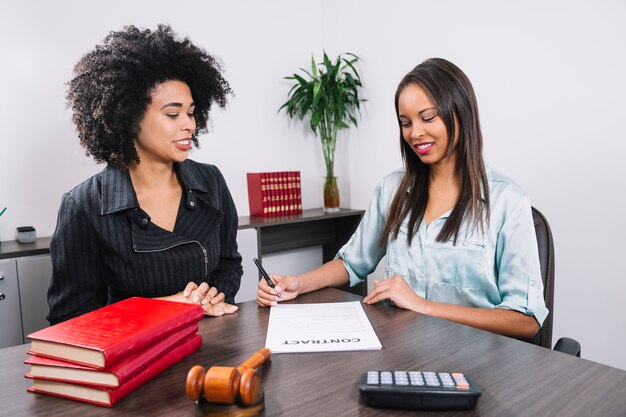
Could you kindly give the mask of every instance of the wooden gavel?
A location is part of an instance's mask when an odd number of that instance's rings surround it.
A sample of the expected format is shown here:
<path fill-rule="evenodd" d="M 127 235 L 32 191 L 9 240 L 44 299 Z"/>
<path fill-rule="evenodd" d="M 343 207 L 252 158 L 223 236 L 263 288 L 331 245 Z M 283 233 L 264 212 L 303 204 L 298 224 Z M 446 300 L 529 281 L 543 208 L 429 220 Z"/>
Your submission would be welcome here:
<path fill-rule="evenodd" d="M 200 364 L 191 368 L 187 376 L 186 385 L 186 393 L 191 400 L 198 401 L 204 392 L 205 400 L 212 403 L 227 404 L 234 404 L 237 397 L 243 405 L 251 405 L 256 401 L 259 389 L 260 382 L 255 369 L 271 357 L 271 351 L 266 348 L 262 348 L 236 368 L 232 367 L 213 366 L 206 371 Z"/>

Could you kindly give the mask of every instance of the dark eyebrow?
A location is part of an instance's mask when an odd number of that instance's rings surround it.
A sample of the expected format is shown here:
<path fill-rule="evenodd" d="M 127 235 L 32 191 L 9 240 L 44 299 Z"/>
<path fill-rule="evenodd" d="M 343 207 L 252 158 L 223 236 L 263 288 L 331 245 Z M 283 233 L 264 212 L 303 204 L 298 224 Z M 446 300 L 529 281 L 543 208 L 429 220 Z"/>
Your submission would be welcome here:
<path fill-rule="evenodd" d="M 162 110 L 166 108 L 167 107 L 171 107 L 182 108 L 184 104 L 176 102 L 172 102 L 164 105 L 161 109 Z M 190 107 L 194 107 L 196 103 L 192 102 L 189 106 Z"/>

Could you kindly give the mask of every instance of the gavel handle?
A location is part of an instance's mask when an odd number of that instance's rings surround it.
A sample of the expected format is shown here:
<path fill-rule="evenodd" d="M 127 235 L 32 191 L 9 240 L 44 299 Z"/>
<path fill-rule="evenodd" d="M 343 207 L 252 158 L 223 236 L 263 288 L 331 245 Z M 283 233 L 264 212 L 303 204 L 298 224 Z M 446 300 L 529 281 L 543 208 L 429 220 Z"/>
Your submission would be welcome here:
<path fill-rule="evenodd" d="M 254 369 L 262 364 L 271 357 L 271 350 L 267 348 L 262 348 L 242 363 L 238 368 L 247 368 Z"/>

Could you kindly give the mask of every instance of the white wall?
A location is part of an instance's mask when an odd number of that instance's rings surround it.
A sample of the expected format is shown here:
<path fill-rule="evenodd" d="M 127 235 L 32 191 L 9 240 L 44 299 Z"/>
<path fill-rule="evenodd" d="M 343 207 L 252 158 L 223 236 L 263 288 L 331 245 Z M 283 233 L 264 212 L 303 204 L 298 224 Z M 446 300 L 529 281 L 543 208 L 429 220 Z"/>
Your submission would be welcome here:
<path fill-rule="evenodd" d="M 626 89 L 626 4 L 623 0 L 581 1 L 456 1 L 390 0 L 386 1 L 328 0 L 304 3 L 291 0 L 194 1 L 179 3 L 152 0 L 95 2 L 59 1 L 2 2 L 0 21 L 0 127 L 0 207 L 9 206 L 0 220 L 0 240 L 12 240 L 16 226 L 33 224 L 41 237 L 53 233 L 61 194 L 101 168 L 82 155 L 65 106 L 64 84 L 71 76 L 72 65 L 110 31 L 129 24 L 153 28 L 159 22 L 170 23 L 176 31 L 221 57 L 236 94 L 227 110 L 214 114 L 212 132 L 201 139 L 202 147 L 191 155 L 196 160 L 217 164 L 225 174 L 241 216 L 248 213 L 245 172 L 265 170 L 301 170 L 304 208 L 321 207 L 322 159 L 318 142 L 301 126 L 276 113 L 290 85 L 281 78 L 309 62 L 311 53 L 352 51 L 366 60 L 361 67 L 368 101 L 361 126 L 344 134 L 337 156 L 343 207 L 365 208 L 377 180 L 400 164 L 392 98 L 399 79 L 416 64 L 428 57 L 441 56 L 458 64 L 473 81 L 479 100 L 488 164 L 517 180 L 551 222 L 556 242 L 555 338 L 567 334 L 583 343 L 583 357 L 626 370 L 626 320 L 620 305 L 625 293 L 626 186 L 626 134 L 623 129 Z"/>

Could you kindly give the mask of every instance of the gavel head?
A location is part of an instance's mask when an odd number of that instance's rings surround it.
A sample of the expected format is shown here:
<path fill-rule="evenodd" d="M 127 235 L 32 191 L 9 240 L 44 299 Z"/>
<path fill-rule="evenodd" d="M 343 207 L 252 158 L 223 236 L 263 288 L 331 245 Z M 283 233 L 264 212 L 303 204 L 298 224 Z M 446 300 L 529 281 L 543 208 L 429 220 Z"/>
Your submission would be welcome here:
<path fill-rule="evenodd" d="M 199 401 L 203 394 L 207 402 L 223 404 L 234 404 L 237 397 L 242 404 L 247 406 L 253 404 L 257 399 L 260 385 L 260 381 L 254 369 L 262 364 L 271 357 L 271 351 L 266 348 L 262 348 L 245 361 L 238 368 L 214 366 L 205 371 L 203 367 L 199 365 L 192 367 L 187 376 L 186 389 L 187 396 L 194 401 Z"/>
<path fill-rule="evenodd" d="M 212 403 L 227 404 L 234 404 L 237 398 L 242 404 L 247 406 L 253 404 L 256 400 L 258 395 L 260 383 L 259 379 L 254 369 L 242 367 L 237 368 L 216 366 L 209 368 L 206 372 L 202 366 L 196 365 L 188 373 L 186 385 L 186 392 L 188 397 L 195 401 L 199 400 L 204 395 L 205 400 Z"/>

